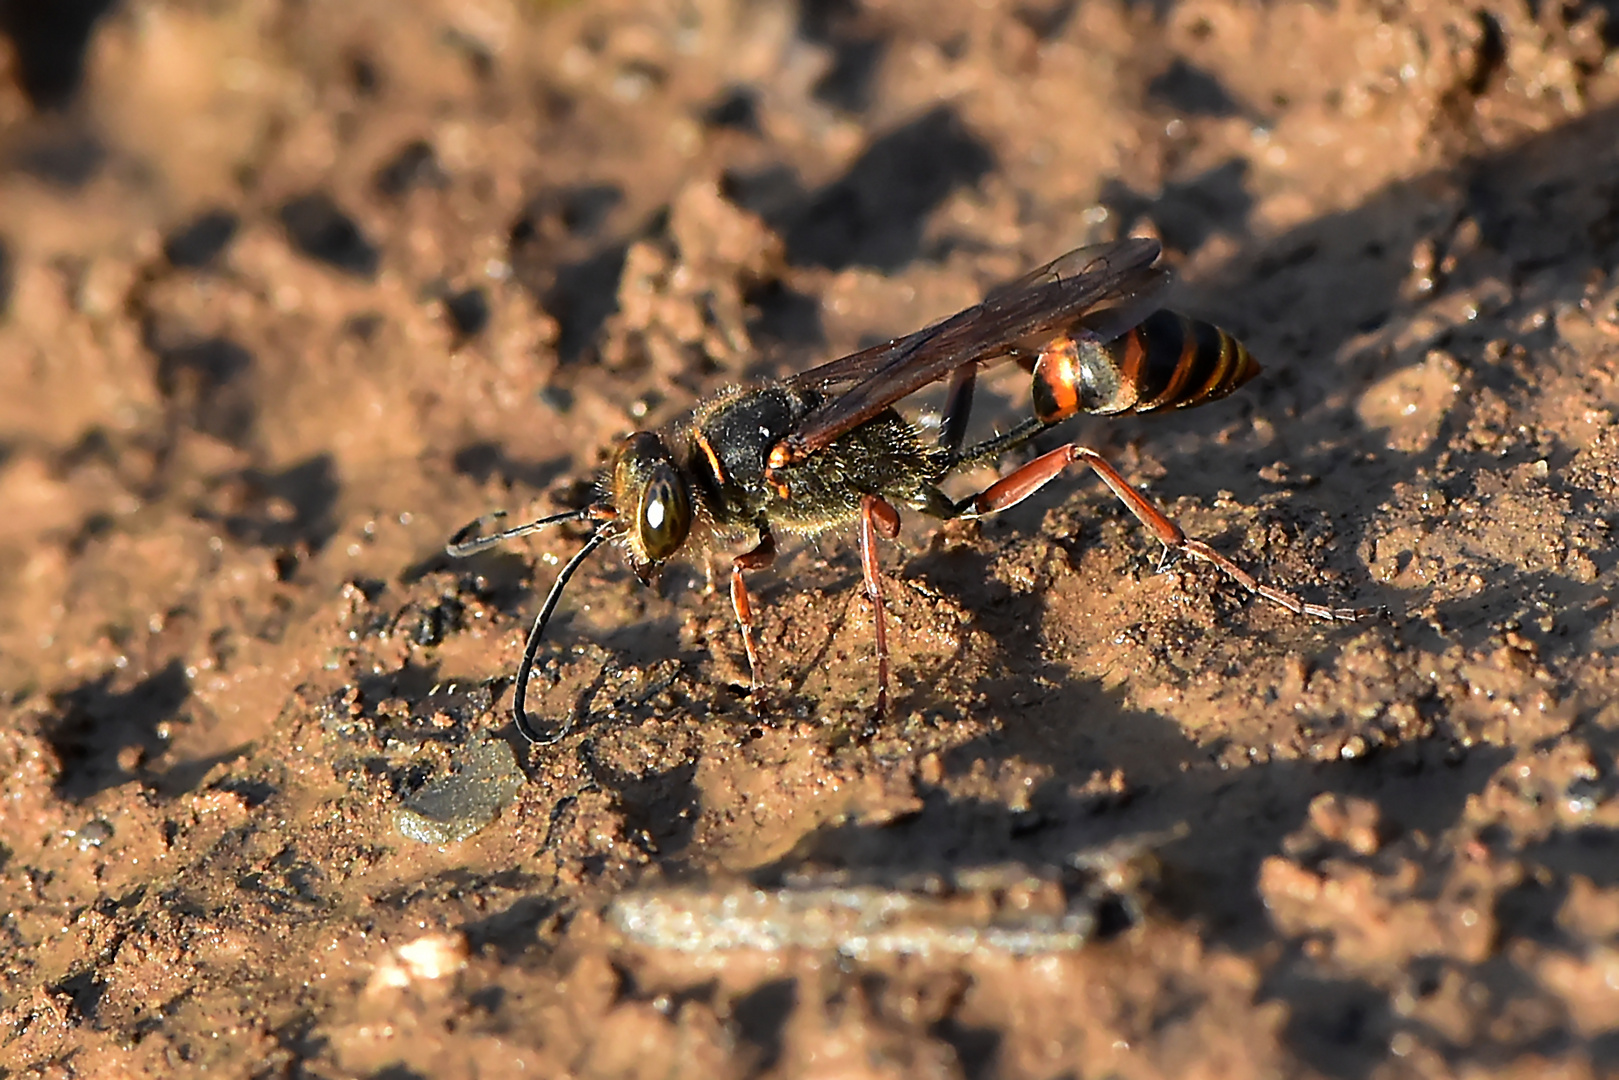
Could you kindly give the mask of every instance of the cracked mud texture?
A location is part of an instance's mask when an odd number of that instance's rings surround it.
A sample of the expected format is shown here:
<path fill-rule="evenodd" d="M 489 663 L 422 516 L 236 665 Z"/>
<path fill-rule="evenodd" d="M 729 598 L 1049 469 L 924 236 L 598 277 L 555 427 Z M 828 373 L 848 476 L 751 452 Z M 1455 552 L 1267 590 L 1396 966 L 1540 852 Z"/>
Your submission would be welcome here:
<path fill-rule="evenodd" d="M 1619 1074 L 1619 630 L 1613 528 L 1619 517 L 1619 15 L 1602 3 L 885 2 L 138 2 L 0 6 L 0 701 L 0 1070 L 12 1076 L 1171 1077 L 1587 1077 Z M 940 528 L 912 517 L 884 555 L 895 677 L 892 714 L 874 724 L 871 620 L 849 534 L 790 543 L 775 571 L 754 576 L 769 707 L 753 716 L 728 600 L 690 565 L 648 590 L 608 551 L 577 577 L 539 662 L 529 704 L 571 734 L 531 749 L 509 727 L 510 678 L 539 598 L 582 534 L 565 527 L 459 563 L 440 554 L 456 528 L 495 507 L 530 516 L 581 503 L 609 442 L 741 378 L 797 369 L 924 324 L 1067 248 L 1136 233 L 1163 239 L 1179 306 L 1239 332 L 1266 370 L 1233 398 L 1179 415 L 1074 424 L 1195 535 L 1313 600 L 1387 607 L 1389 619 L 1340 627 L 1298 620 L 1187 560 L 1160 574 L 1154 542 L 1095 481 L 1073 474 L 1000 518 Z M 1151 872 L 1123 874 L 1084 947 L 1038 955 L 662 949 L 615 933 L 610 905 L 743 880 L 961 881 L 1009 865 L 1048 885 L 1064 865 L 1155 835 Z M 400 834 L 397 815 L 483 738 L 506 740 L 528 780 L 482 831 L 441 848 Z M 987 379 L 982 422 L 1008 423 L 1028 407 L 1026 377 Z"/>

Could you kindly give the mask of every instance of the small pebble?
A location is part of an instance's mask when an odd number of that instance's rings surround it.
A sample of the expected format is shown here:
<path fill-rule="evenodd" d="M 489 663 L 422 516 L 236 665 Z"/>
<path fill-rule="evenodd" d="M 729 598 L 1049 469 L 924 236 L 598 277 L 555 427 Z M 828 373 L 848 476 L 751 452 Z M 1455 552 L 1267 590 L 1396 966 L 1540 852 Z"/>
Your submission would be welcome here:
<path fill-rule="evenodd" d="M 509 745 L 501 740 L 479 740 L 464 747 L 454 756 L 452 774 L 432 781 L 404 800 L 404 805 L 395 811 L 395 826 L 403 836 L 426 843 L 442 845 L 458 842 L 472 835 L 494 820 L 500 809 L 514 799 L 525 778 Z"/>

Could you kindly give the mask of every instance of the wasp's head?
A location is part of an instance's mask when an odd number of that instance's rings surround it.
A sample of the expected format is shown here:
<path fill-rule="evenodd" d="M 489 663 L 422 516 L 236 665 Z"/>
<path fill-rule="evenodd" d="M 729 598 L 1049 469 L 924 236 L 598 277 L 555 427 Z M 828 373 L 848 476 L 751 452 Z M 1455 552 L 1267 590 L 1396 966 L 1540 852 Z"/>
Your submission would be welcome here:
<path fill-rule="evenodd" d="M 630 547 L 637 574 L 647 581 L 660 565 L 678 552 L 688 537 L 692 521 L 692 501 L 688 482 L 660 436 L 643 432 L 628 436 L 619 444 L 612 457 L 608 481 L 611 502 Z"/>

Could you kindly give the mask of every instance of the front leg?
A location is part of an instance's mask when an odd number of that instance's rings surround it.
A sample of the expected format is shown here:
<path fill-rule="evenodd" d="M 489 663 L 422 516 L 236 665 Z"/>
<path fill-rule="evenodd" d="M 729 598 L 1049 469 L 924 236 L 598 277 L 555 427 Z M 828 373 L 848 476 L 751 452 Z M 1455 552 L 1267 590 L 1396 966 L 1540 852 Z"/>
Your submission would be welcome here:
<path fill-rule="evenodd" d="M 730 592 L 735 616 L 741 633 L 750 671 L 750 703 L 756 711 L 760 704 L 760 665 L 753 633 L 753 617 L 751 600 L 743 578 L 744 571 L 768 568 L 772 565 L 776 555 L 776 544 L 767 524 L 761 523 L 759 527 L 759 538 L 755 548 L 734 557 L 731 571 Z"/>

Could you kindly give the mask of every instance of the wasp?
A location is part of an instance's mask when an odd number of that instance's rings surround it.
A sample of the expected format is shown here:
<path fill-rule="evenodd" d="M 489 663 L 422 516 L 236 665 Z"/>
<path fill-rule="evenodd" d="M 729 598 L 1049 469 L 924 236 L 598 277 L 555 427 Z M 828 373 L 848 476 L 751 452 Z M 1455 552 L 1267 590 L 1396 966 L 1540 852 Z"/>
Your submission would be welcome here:
<path fill-rule="evenodd" d="M 759 702 L 761 668 L 746 574 L 771 566 L 777 552 L 776 532 L 810 535 L 851 523 L 857 526 L 863 585 L 874 612 L 878 715 L 887 709 L 889 662 L 877 544 L 900 534 L 900 508 L 945 520 L 983 516 L 1015 506 L 1075 463 L 1089 466 L 1167 550 L 1207 561 L 1249 592 L 1303 616 L 1353 622 L 1371 611 L 1306 603 L 1291 591 L 1263 582 L 1202 541 L 1188 536 L 1095 450 L 1078 442 L 1039 455 L 976 494 L 953 500 L 938 485 L 950 475 L 1010 452 L 1078 413 L 1111 415 L 1193 407 L 1225 397 L 1255 376 L 1261 368 L 1236 337 L 1209 323 L 1156 307 L 1154 300 L 1169 281 L 1155 240 L 1133 238 L 1076 249 L 989 293 L 979 304 L 911 333 L 788 377 L 723 390 L 665 429 L 632 433 L 614 445 L 594 503 L 489 535 L 476 536 L 483 518 L 455 534 L 446 551 L 458 558 L 566 521 L 593 525 L 585 544 L 564 564 L 533 622 L 517 673 L 513 698 L 513 723 L 530 742 L 554 742 L 531 725 L 525 706 L 527 684 L 540 643 L 569 579 L 597 548 L 616 541 L 643 584 L 676 554 L 752 544 L 731 559 L 729 594 L 750 668 L 752 702 Z M 1018 363 L 1032 375 L 1033 414 L 1009 430 L 969 445 L 965 438 L 978 370 L 1003 361 Z M 930 385 L 949 381 L 937 438 L 930 438 L 894 408 L 899 401 Z"/>

